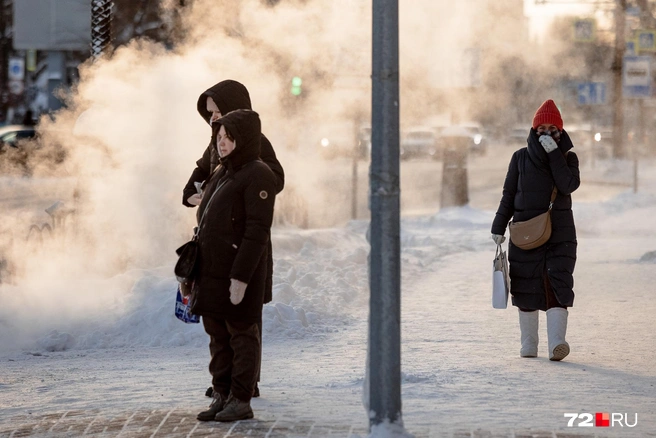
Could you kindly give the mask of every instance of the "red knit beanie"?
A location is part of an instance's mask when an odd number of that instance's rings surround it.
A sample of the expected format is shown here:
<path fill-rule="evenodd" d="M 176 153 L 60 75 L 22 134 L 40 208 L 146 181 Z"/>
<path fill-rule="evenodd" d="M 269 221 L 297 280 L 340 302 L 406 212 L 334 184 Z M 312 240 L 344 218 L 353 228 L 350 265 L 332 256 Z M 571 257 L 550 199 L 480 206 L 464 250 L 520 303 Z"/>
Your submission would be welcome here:
<path fill-rule="evenodd" d="M 561 132 L 563 128 L 563 121 L 560 113 L 556 105 L 552 99 L 547 100 L 539 107 L 534 116 L 532 125 L 533 129 L 537 129 L 537 127 L 543 124 L 555 125 Z"/>

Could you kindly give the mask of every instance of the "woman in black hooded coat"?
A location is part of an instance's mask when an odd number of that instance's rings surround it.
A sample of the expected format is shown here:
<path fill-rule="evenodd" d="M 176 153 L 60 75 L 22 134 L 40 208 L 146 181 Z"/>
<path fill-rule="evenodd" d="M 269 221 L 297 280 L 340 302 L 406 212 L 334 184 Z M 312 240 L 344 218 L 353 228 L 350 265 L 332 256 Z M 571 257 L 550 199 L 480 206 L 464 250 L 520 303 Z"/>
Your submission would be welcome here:
<path fill-rule="evenodd" d="M 568 313 L 567 308 L 572 306 L 574 301 L 573 276 L 576 261 L 577 241 L 573 215 L 571 194 L 580 186 L 579 163 L 570 138 L 564 129 L 560 113 L 552 100 L 546 100 L 536 113 L 527 141 L 527 146 L 515 152 L 512 157 L 503 188 L 503 195 L 491 229 L 495 243 L 502 244 L 509 221 L 522 222 L 533 218 L 547 211 L 553 189 L 557 187 L 557 194 L 551 211 L 552 233 L 547 243 L 535 249 L 523 250 L 509 242 L 510 284 L 513 305 L 519 308 L 521 339 L 522 347 L 519 354 L 523 357 L 536 357 L 538 341 L 538 310 L 546 311 L 550 360 L 562 360 L 569 352 L 569 345 L 565 340 Z"/>
<path fill-rule="evenodd" d="M 276 178 L 270 168 L 260 160 L 260 121 L 257 113 L 249 110 L 236 110 L 225 115 L 213 124 L 213 138 L 221 155 L 220 164 L 209 178 L 198 212 L 199 221 L 197 266 L 191 300 L 191 313 L 201 315 L 206 332 L 210 335 L 211 370 L 213 387 L 213 401 L 209 409 L 200 413 L 197 418 L 202 421 L 234 421 L 253 417 L 250 401 L 256 383 L 261 351 L 261 340 L 258 327 L 262 318 L 262 310 L 267 282 L 267 264 L 270 232 L 276 191 Z"/>

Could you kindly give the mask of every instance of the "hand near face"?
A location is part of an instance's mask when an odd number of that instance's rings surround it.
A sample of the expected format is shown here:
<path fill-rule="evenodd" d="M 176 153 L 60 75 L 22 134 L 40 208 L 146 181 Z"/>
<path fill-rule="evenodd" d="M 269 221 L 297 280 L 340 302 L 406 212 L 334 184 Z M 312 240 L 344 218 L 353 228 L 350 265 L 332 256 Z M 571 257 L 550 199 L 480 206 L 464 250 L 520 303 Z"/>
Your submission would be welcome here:
<path fill-rule="evenodd" d="M 539 140 L 544 149 L 547 153 L 549 153 L 559 148 L 556 142 L 551 136 L 547 135 L 540 135 Z"/>

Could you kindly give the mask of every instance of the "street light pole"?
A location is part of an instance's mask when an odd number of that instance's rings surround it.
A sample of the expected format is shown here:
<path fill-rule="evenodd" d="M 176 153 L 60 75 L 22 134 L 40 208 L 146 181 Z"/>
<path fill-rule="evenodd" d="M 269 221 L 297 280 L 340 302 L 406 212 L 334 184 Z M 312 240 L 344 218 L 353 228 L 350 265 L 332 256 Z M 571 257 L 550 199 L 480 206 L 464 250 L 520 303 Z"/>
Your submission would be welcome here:
<path fill-rule="evenodd" d="M 625 38 L 625 28 L 626 21 L 625 16 L 626 4 L 626 0 L 617 0 L 615 12 L 615 42 L 614 59 L 612 67 L 613 77 L 613 156 L 616 158 L 622 158 L 626 156 L 626 148 L 624 142 L 624 110 L 622 94 L 622 89 L 623 63 L 626 43 Z"/>
<path fill-rule="evenodd" d="M 370 177 L 370 199 L 371 211 L 370 234 L 371 251 L 370 256 L 370 303 L 368 360 L 369 382 L 368 391 L 370 428 L 385 422 L 401 424 L 400 314 L 401 281 L 400 254 L 400 185 L 399 146 L 399 67 L 398 0 L 373 0 L 372 107 L 372 151 Z"/>

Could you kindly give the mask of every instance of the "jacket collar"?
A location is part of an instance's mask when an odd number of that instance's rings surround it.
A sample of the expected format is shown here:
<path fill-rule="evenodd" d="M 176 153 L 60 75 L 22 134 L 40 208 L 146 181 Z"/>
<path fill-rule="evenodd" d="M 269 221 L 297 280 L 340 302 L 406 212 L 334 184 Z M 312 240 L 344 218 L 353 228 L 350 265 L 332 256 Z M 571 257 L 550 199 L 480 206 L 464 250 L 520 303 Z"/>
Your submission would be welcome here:
<path fill-rule="evenodd" d="M 527 142 L 528 142 L 527 148 L 529 157 L 537 167 L 548 167 L 549 159 L 546 152 L 540 143 L 536 129 L 531 128 Z M 565 155 L 573 146 L 571 139 L 565 130 L 562 130 L 558 147 L 561 153 Z"/>

